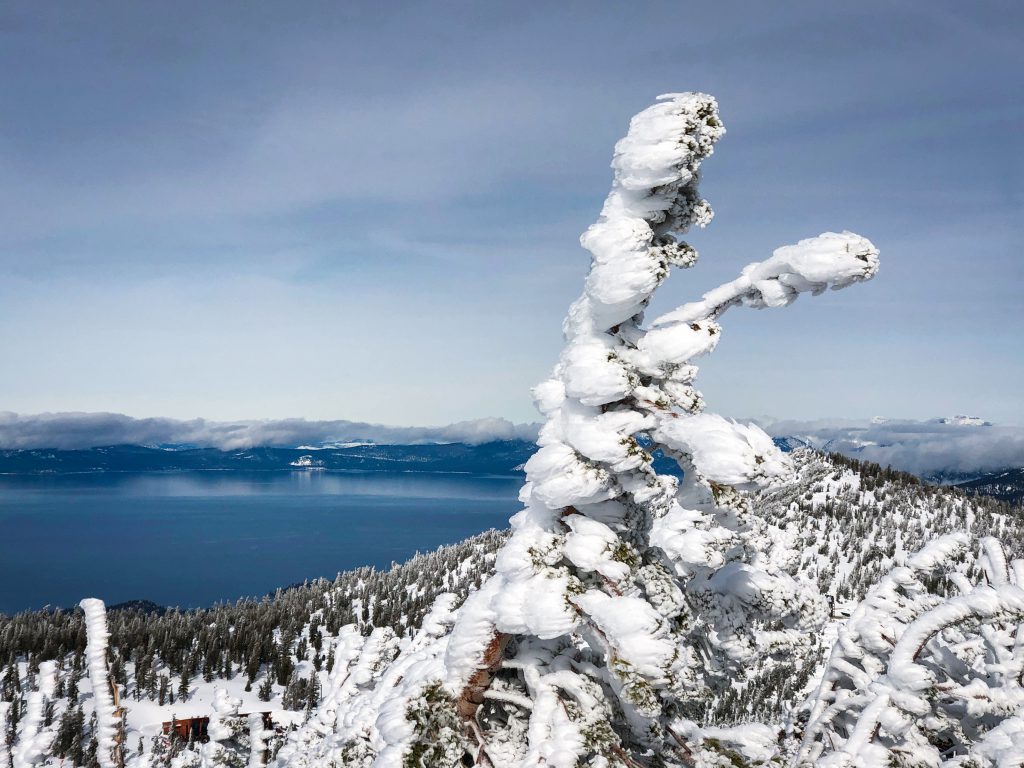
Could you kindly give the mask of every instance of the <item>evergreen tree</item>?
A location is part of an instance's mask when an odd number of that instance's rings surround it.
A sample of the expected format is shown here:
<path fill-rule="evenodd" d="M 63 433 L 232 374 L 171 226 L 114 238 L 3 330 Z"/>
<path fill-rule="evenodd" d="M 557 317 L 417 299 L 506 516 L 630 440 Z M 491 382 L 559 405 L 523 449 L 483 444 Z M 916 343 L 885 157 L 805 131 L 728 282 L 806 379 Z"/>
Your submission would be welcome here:
<path fill-rule="evenodd" d="M 268 674 L 263 681 L 258 689 L 258 698 L 262 701 L 270 701 L 272 696 L 273 688 L 273 678 Z"/>
<path fill-rule="evenodd" d="M 190 687 L 190 679 L 187 670 L 183 670 L 181 676 L 178 688 L 178 698 L 182 701 L 186 701 L 189 695 Z"/>
<path fill-rule="evenodd" d="M 12 660 L 8 665 L 6 670 L 0 683 L 0 700 L 11 702 L 15 701 L 20 696 L 21 686 L 20 677 L 18 671 L 17 664 Z"/>
<path fill-rule="evenodd" d="M 785 477 L 791 468 L 763 431 L 704 412 L 692 360 L 713 350 L 721 335 L 720 317 L 731 307 L 784 307 L 800 295 L 868 280 L 878 268 L 877 250 L 858 235 L 829 233 L 776 250 L 768 260 L 748 266 L 737 279 L 645 325 L 642 312 L 673 266 L 687 269 L 697 261 L 696 249 L 675 236 L 711 220 L 711 208 L 699 193 L 700 166 L 724 132 L 714 99 L 703 94 L 674 94 L 636 116 L 614 155 L 615 182 L 599 219 L 580 240 L 594 254 L 582 297 L 571 307 L 564 328 L 568 343 L 552 378 L 535 389 L 536 404 L 548 419 L 539 437 L 540 449 L 527 464 L 526 509 L 513 520 L 513 536 L 498 557 L 496 573 L 463 607 L 447 647 L 445 680 L 468 735 L 468 760 L 491 764 L 490 748 L 524 755 L 523 762 L 571 766 L 591 760 L 638 760 L 655 753 L 671 765 L 681 765 L 701 748 L 699 702 L 726 693 L 756 657 L 798 652 L 824 611 L 810 585 L 797 582 L 769 557 L 772 535 L 743 493 Z M 659 473 L 654 466 L 654 450 L 679 462 L 684 478 Z"/>
<path fill-rule="evenodd" d="M 84 739 L 85 717 L 80 705 L 66 708 L 60 719 L 55 740 L 53 744 L 53 752 L 61 758 L 70 757 L 77 766 L 81 761 L 81 750 Z M 78 756 L 74 753 L 79 750 Z"/>
<path fill-rule="evenodd" d="M 843 626 L 817 692 L 809 702 L 809 718 L 796 764 L 829 766 L 874 765 L 1008 766 L 1024 762 L 1024 734 L 1021 703 L 1024 699 L 1024 559 L 1008 563 L 1001 543 L 990 537 L 980 540 L 976 581 L 969 578 L 964 564 L 969 538 L 964 532 L 939 537 L 882 578 Z"/>

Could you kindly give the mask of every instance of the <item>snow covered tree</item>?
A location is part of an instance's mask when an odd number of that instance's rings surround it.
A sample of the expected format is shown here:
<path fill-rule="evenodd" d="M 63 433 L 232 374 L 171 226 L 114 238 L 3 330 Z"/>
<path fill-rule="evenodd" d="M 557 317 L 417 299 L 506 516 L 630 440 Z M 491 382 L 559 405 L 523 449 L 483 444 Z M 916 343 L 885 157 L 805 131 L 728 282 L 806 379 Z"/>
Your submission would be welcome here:
<path fill-rule="evenodd" d="M 797 763 L 833 768 L 883 766 L 963 768 L 999 768 L 1024 765 L 1024 559 L 1008 564 L 1001 544 L 990 536 L 980 540 L 978 558 L 969 557 L 967 534 L 949 534 L 933 541 L 888 574 L 868 594 L 841 630 L 811 708 Z"/>
<path fill-rule="evenodd" d="M 100 768 L 115 768 L 124 764 L 123 745 L 120 737 L 121 719 L 115 703 L 107 666 L 107 650 L 109 635 L 106 618 L 106 610 L 103 601 L 95 598 L 81 600 L 80 605 L 85 615 L 88 642 L 86 650 L 89 678 L 92 686 L 96 723 L 95 736 L 97 743 L 96 758 Z"/>
<path fill-rule="evenodd" d="M 246 768 L 250 761 L 250 725 L 248 717 L 239 716 L 239 710 L 242 703 L 240 699 L 230 697 L 225 689 L 217 688 L 214 693 L 213 709 L 207 728 L 208 741 L 198 749 L 200 768 Z"/>
<path fill-rule="evenodd" d="M 644 309 L 673 266 L 686 269 L 697 261 L 697 250 L 675 236 L 711 221 L 711 207 L 699 194 L 700 167 L 724 132 L 714 98 L 701 93 L 669 94 L 633 118 L 628 135 L 616 145 L 613 186 L 599 219 L 580 239 L 593 256 L 583 295 L 571 307 L 564 328 L 567 344 L 552 377 L 534 390 L 537 405 L 546 418 L 521 496 L 526 508 L 512 519 L 513 536 L 498 555 L 495 574 L 463 606 L 446 645 L 440 679 L 463 725 L 463 764 L 510 766 L 590 766 L 691 765 L 707 752 L 735 753 L 727 739 L 707 739 L 696 722 L 703 704 L 731 686 L 753 659 L 792 652 L 824 614 L 816 591 L 785 572 L 785 553 L 773 551 L 770 535 L 742 493 L 787 475 L 788 463 L 762 430 L 703 412 L 703 399 L 693 384 L 697 369 L 691 361 L 715 348 L 721 334 L 720 316 L 731 307 L 782 307 L 802 293 L 816 294 L 870 279 L 878 268 L 877 249 L 854 233 L 828 233 L 776 250 L 768 260 L 747 266 L 736 279 L 644 325 Z M 436 735 L 411 729 L 397 733 L 409 756 L 435 747 Z M 677 460 L 684 479 L 655 471 L 654 451 Z M 422 685 L 418 697 L 433 696 L 437 708 L 436 687 Z M 410 696 L 407 714 L 417 710 L 417 696 Z"/>
<path fill-rule="evenodd" d="M 50 747 L 55 737 L 55 728 L 48 726 L 45 722 L 45 713 L 47 705 L 53 700 L 56 683 L 56 664 L 51 661 L 41 663 L 35 688 L 27 697 L 24 717 L 20 721 L 14 749 L 12 751 L 12 763 L 14 768 L 30 768 L 44 763 L 49 756 Z"/>
<path fill-rule="evenodd" d="M 10 702 L 4 701 L 0 701 L 0 766 L 7 768 L 11 763 L 9 744 L 9 730 L 10 726 L 9 717 L 9 713 L 11 706 Z"/>

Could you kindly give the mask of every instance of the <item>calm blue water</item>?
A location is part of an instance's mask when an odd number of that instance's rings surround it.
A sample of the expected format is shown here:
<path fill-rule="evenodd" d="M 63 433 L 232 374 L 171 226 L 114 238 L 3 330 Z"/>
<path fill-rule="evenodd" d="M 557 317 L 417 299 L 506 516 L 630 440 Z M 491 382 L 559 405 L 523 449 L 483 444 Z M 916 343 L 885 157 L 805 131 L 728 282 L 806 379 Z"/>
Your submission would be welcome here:
<path fill-rule="evenodd" d="M 309 472 L 199 472 L 191 473 L 98 474 L 39 477 L 0 476 L 0 612 L 76 604 L 82 597 L 95 596 L 112 603 L 144 598 L 165 605 L 200 606 L 248 595 L 261 595 L 279 587 L 363 565 L 381 566 L 494 527 L 503 528 L 519 506 L 516 498 L 522 478 L 461 475 Z"/>

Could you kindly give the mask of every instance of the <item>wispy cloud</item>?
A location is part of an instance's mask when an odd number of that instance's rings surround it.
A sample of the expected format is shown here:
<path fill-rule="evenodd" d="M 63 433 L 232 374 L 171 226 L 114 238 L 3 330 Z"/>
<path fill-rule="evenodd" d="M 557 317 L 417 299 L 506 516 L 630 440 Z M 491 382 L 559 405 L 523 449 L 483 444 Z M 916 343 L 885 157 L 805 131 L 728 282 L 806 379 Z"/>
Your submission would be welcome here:
<path fill-rule="evenodd" d="M 707 170 L 704 190 L 718 213 L 714 226 L 692 236 L 703 257 L 697 269 L 673 278 L 657 300 L 673 305 L 712 287 L 777 246 L 830 229 L 851 229 L 871 238 L 883 251 L 883 271 L 869 287 L 752 319 L 730 316 L 725 341 L 702 373 L 701 386 L 717 411 L 792 415 L 898 413 L 918 418 L 955 409 L 981 410 L 1007 423 L 1024 423 L 1015 385 L 1024 371 L 1017 347 L 1024 320 L 1014 288 L 1021 280 L 1019 78 L 1024 11 L 981 4 L 794 2 L 736 13 L 737 3 L 544 4 L 312 2 L 299 13 L 286 4 L 13 4 L 0 11 L 0 263 L 0 396 L 12 411 L 109 411 L 229 420 L 255 415 L 441 424 L 495 412 L 519 422 L 534 419 L 527 391 L 556 360 L 563 309 L 577 296 L 587 257 L 577 244 L 608 190 L 610 151 L 631 116 L 659 92 L 695 88 L 717 95 L 729 133 Z"/>
<path fill-rule="evenodd" d="M 125 444 L 144 445 L 185 445 L 233 450 L 259 446 L 291 447 L 332 443 L 365 441 L 388 444 L 448 443 L 455 442 L 477 444 L 498 440 L 521 439 L 533 440 L 536 436 L 536 425 L 516 424 L 501 418 L 486 418 L 436 427 L 399 427 L 339 420 L 317 421 L 294 419 L 230 422 L 218 422 L 201 419 L 136 418 L 114 413 L 49 413 L 30 415 L 0 412 L 0 450 L 49 448 L 66 450 Z"/>

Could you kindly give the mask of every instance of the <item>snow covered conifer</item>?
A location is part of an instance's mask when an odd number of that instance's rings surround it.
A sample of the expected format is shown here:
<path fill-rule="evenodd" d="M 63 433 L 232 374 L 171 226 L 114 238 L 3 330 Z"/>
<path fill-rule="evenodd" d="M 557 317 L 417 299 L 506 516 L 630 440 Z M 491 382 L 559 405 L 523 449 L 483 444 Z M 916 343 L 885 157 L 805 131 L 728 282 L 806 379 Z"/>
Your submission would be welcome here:
<path fill-rule="evenodd" d="M 0 766 L 8 766 L 10 763 L 10 752 L 8 744 L 9 735 L 9 720 L 8 716 L 11 706 L 10 702 L 4 701 L 0 701 Z"/>
<path fill-rule="evenodd" d="M 35 688 L 27 697 L 25 713 L 21 720 L 11 757 L 13 768 L 30 768 L 36 765 L 42 765 L 46 760 L 50 746 L 55 738 L 55 729 L 44 724 L 46 706 L 54 697 L 56 665 L 53 661 L 47 661 L 40 664 L 37 682 Z"/>
<path fill-rule="evenodd" d="M 546 418 L 521 496 L 526 508 L 513 518 L 513 536 L 497 557 L 495 574 L 463 605 L 445 649 L 443 682 L 464 725 L 464 764 L 507 766 L 619 766 L 692 764 L 702 750 L 724 749 L 722 739 L 705 739 L 693 719 L 706 701 L 727 688 L 753 659 L 791 651 L 823 614 L 817 592 L 789 577 L 743 492 L 787 475 L 789 465 L 762 430 L 703 412 L 703 399 L 694 386 L 694 359 L 713 350 L 720 337 L 719 317 L 732 306 L 781 307 L 805 292 L 816 294 L 871 278 L 878 268 L 877 249 L 854 233 L 828 233 L 776 250 L 768 260 L 747 266 L 737 278 L 645 326 L 643 310 L 672 267 L 687 268 L 697 261 L 697 250 L 676 236 L 711 221 L 711 207 L 699 194 L 700 167 L 724 132 L 715 100 L 703 93 L 669 94 L 633 118 L 628 135 L 617 144 L 613 164 L 615 180 L 600 217 L 580 239 L 593 256 L 583 294 L 571 307 L 564 328 L 567 344 L 552 377 L 534 390 L 537 405 Z M 684 480 L 655 471 L 654 450 L 676 459 Z M 424 734 L 402 732 L 409 755 L 423 749 Z"/>
<path fill-rule="evenodd" d="M 84 612 L 87 635 L 86 657 L 90 682 L 92 686 L 96 721 L 97 761 L 101 768 L 114 768 L 123 763 L 123 746 L 118 740 L 120 716 L 116 709 L 108 674 L 107 659 L 108 631 L 104 601 L 94 598 L 81 600 L 80 606 Z"/>
<path fill-rule="evenodd" d="M 525 508 L 512 519 L 512 535 L 496 556 L 494 574 L 457 609 L 444 597 L 413 638 L 352 637 L 337 649 L 331 684 L 316 715 L 288 739 L 274 765 L 298 768 L 326 764 L 382 768 L 450 768 L 473 765 L 501 768 L 624 768 L 766 763 L 776 757 L 775 735 L 768 727 L 707 728 L 706 710 L 754 665 L 780 661 L 803 647 L 825 612 L 816 587 L 789 574 L 793 559 L 751 507 L 747 492 L 790 474 L 789 463 L 760 429 L 704 412 L 693 360 L 713 349 L 721 336 L 720 318 L 730 307 L 782 307 L 802 293 L 816 294 L 872 278 L 878 267 L 878 253 L 869 241 L 851 233 L 828 233 L 784 247 L 694 302 L 645 324 L 643 310 L 672 267 L 692 267 L 698 253 L 678 236 L 711 220 L 711 207 L 699 194 L 700 167 L 724 132 L 715 100 L 703 93 L 668 94 L 632 119 L 628 135 L 615 146 L 614 182 L 599 219 L 580 239 L 593 256 L 582 296 L 572 305 L 564 325 L 566 345 L 552 377 L 535 388 L 535 402 L 546 417 L 520 498 Z M 654 466 L 655 451 L 677 461 L 684 473 L 662 474 Z"/>
<path fill-rule="evenodd" d="M 842 628 L 811 707 L 797 764 L 839 768 L 882 765 L 989 768 L 1024 765 L 1024 559 L 1008 563 L 1001 545 L 993 537 L 980 540 L 978 558 L 968 557 L 967 534 L 950 534 L 934 540 L 875 585 Z"/>
<path fill-rule="evenodd" d="M 239 710 L 242 703 L 240 699 L 232 698 L 223 688 L 216 688 L 214 694 L 213 706 L 207 730 L 208 741 L 199 748 L 199 768 L 214 768 L 224 766 L 241 768 L 251 762 L 251 726 L 249 718 L 240 716 Z M 262 739 L 257 753 L 263 755 Z M 262 716 L 257 714 L 260 724 L 262 731 Z"/>

